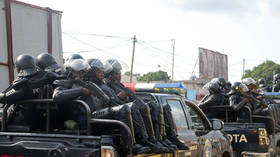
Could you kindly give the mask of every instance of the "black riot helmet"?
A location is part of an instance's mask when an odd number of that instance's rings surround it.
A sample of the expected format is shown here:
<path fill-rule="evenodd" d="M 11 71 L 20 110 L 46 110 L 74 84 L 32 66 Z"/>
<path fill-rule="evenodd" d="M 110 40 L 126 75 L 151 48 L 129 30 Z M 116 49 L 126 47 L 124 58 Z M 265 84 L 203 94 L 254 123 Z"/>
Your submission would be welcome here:
<path fill-rule="evenodd" d="M 240 82 L 234 82 L 232 86 L 231 85 L 231 90 L 229 94 L 234 94 L 242 92 L 248 92 L 249 90 L 246 85 Z"/>
<path fill-rule="evenodd" d="M 215 78 L 210 81 L 213 82 L 217 83 L 220 87 L 221 89 L 225 89 L 226 87 L 226 82 L 224 78 L 222 77 L 218 77 L 220 78 Z"/>
<path fill-rule="evenodd" d="M 38 72 L 38 69 L 36 67 L 34 58 L 31 55 L 27 54 L 23 54 L 19 56 L 18 56 L 15 62 L 15 64 L 18 74 L 19 77 L 24 77 L 32 75 Z"/>
<path fill-rule="evenodd" d="M 218 83 L 212 82 L 211 81 L 208 85 L 208 89 L 210 93 L 211 94 L 218 93 L 220 91 L 220 87 Z"/>
<path fill-rule="evenodd" d="M 264 78 L 260 78 L 258 81 L 258 85 L 266 85 L 266 80 Z"/>
<path fill-rule="evenodd" d="M 275 80 L 273 81 L 278 81 L 279 83 L 280 79 L 280 74 L 278 73 L 279 74 L 275 74 L 273 78 Z"/>
<path fill-rule="evenodd" d="M 78 59 L 83 59 L 83 57 L 79 54 L 73 54 L 69 56 L 68 56 L 65 61 L 67 62 L 71 60 Z"/>
<path fill-rule="evenodd" d="M 49 69 L 53 69 L 54 70 L 58 68 L 59 68 L 59 67 L 56 61 L 55 60 L 55 59 L 51 54 L 47 53 L 42 53 L 38 55 L 36 59 L 36 63 L 39 68 L 43 70 Z"/>

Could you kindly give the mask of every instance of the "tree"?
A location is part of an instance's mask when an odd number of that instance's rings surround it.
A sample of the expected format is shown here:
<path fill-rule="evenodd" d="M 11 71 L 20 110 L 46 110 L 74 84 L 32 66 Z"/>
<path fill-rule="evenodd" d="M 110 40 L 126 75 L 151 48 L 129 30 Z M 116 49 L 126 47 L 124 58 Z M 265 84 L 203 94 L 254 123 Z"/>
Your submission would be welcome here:
<path fill-rule="evenodd" d="M 142 75 L 144 76 L 139 77 L 138 81 L 148 82 L 153 81 L 165 81 L 170 80 L 170 76 L 168 76 L 167 72 L 159 70 L 160 71 L 154 72 L 150 72 L 146 74 Z"/>
<path fill-rule="evenodd" d="M 257 81 L 258 79 L 263 78 L 267 81 L 268 84 L 272 84 L 273 76 L 273 72 L 278 73 L 280 73 L 280 65 L 272 61 L 268 60 L 266 60 L 266 61 L 255 67 L 251 70 L 246 70 L 244 76 L 241 78 L 251 77 Z"/>
<path fill-rule="evenodd" d="M 137 78 L 139 78 L 141 76 L 140 73 L 136 73 L 132 75 L 135 76 Z M 124 73 L 124 75 L 129 76 L 130 76 L 130 71 L 128 71 Z"/>

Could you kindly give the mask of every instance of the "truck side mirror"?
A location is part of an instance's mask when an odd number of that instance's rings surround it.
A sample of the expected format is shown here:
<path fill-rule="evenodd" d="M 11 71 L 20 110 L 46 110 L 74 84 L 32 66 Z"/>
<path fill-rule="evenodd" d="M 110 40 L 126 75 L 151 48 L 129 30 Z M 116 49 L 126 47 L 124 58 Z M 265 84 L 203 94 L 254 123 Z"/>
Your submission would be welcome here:
<path fill-rule="evenodd" d="M 224 124 L 223 121 L 217 119 L 213 119 L 212 122 L 212 129 L 215 130 L 222 130 L 224 128 Z"/>

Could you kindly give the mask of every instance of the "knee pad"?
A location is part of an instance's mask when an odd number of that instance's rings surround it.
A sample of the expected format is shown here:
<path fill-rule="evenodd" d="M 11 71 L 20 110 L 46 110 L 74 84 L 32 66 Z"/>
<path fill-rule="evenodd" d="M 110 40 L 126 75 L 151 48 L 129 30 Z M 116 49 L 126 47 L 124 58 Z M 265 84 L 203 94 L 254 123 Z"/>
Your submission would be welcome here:
<path fill-rule="evenodd" d="M 125 104 L 123 105 L 121 105 L 120 108 L 120 113 L 123 114 L 131 114 L 131 110 L 129 106 L 130 105 Z"/>

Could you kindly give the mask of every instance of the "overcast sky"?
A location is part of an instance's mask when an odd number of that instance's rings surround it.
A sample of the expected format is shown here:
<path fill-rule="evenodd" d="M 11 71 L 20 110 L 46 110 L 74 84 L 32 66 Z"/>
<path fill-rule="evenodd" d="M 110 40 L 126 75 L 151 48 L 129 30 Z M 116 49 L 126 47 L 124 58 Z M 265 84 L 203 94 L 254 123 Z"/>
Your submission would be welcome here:
<path fill-rule="evenodd" d="M 241 59 L 245 58 L 245 68 L 249 69 L 268 59 L 280 63 L 278 48 L 280 33 L 280 1 L 278 0 L 85 0 L 79 1 L 75 0 L 22 0 L 22 1 L 43 6 L 47 6 L 53 9 L 62 11 L 63 48 L 65 57 L 73 52 L 82 51 L 82 55 L 87 58 L 94 57 L 103 59 L 110 58 L 116 58 L 121 60 L 130 66 L 132 50 L 132 43 L 131 39 L 135 34 L 138 40 L 136 45 L 134 73 L 144 73 L 161 69 L 167 71 L 171 76 L 172 54 L 172 43 L 170 39 L 175 39 L 175 80 L 189 79 L 193 70 L 198 54 L 198 47 L 214 50 L 228 55 L 229 65 L 229 81 L 236 81 L 240 80 L 243 64 Z M 195 67 L 194 74 L 198 76 L 198 66 Z M 97 35 L 109 35 L 114 37 L 103 37 Z"/>

